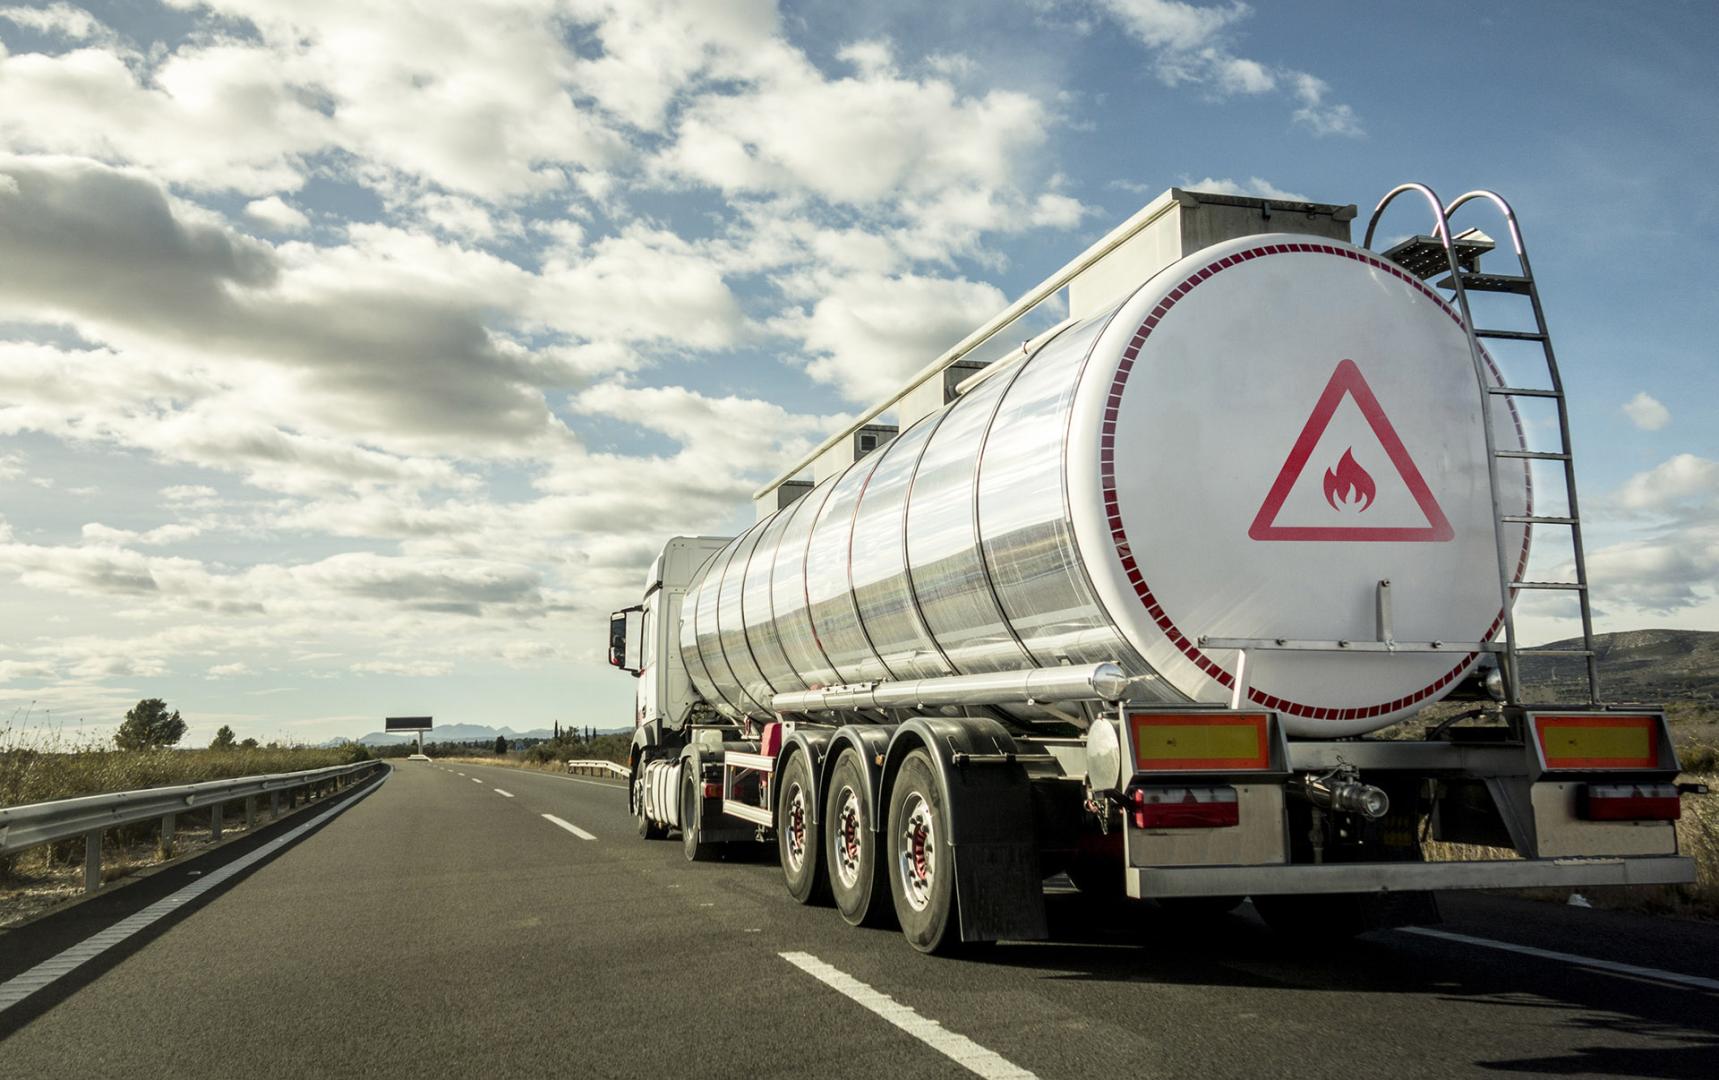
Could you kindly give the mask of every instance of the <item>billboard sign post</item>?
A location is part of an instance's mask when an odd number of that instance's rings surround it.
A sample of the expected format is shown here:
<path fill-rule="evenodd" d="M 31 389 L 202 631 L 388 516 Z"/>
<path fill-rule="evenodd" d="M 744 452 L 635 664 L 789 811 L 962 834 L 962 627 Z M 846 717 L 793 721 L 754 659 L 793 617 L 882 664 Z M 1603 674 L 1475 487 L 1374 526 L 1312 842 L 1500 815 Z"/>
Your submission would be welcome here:
<path fill-rule="evenodd" d="M 417 751 L 414 757 L 424 758 L 423 750 L 422 733 L 433 728 L 432 716 L 419 716 L 415 717 L 385 717 L 385 733 L 417 733 Z"/>

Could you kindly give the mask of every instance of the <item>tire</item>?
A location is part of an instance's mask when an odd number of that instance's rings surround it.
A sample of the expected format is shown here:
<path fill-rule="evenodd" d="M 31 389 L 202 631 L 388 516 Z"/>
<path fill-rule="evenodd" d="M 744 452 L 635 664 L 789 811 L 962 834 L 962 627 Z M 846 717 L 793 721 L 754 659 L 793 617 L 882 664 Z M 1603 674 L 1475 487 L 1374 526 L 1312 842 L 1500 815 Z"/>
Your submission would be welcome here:
<path fill-rule="evenodd" d="M 635 779 L 631 789 L 631 795 L 637 831 L 640 838 L 648 840 L 663 839 L 666 835 L 666 828 L 650 820 L 645 811 L 642 775 L 642 760 L 635 768 Z"/>
<path fill-rule="evenodd" d="M 681 781 L 679 787 L 679 816 L 684 855 L 688 862 L 703 862 L 715 860 L 717 853 L 717 844 L 703 842 L 700 838 L 699 821 L 700 780 L 688 772 L 688 764 L 683 762 L 681 768 Z"/>
<path fill-rule="evenodd" d="M 807 753 L 796 752 L 782 771 L 776 814 L 776 829 L 779 859 L 789 894 L 801 904 L 827 903 L 829 893 L 828 870 L 822 852 L 819 827 L 812 819 L 814 793 L 810 763 Z"/>
<path fill-rule="evenodd" d="M 887 873 L 896 915 L 904 935 L 916 950 L 926 953 L 946 953 L 960 944 L 959 921 L 954 902 L 954 866 L 944 812 L 943 799 L 929 755 L 921 749 L 908 753 L 898 772 L 890 795 L 887 834 Z"/>
<path fill-rule="evenodd" d="M 822 821 L 823 845 L 829 869 L 828 880 L 832 897 L 844 920 L 855 926 L 887 926 L 891 913 L 887 876 L 880 867 L 879 838 L 866 806 L 864 765 L 854 749 L 843 749 L 832 772 Z"/>

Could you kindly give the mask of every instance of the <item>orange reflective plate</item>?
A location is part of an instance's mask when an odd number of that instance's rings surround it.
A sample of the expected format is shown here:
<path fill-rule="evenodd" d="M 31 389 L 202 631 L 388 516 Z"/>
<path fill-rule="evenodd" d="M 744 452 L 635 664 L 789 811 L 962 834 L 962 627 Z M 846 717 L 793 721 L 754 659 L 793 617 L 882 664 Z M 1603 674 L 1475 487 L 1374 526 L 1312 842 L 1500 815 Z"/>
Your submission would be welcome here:
<path fill-rule="evenodd" d="M 1130 714 L 1131 732 L 1137 771 L 1220 770 L 1252 770 L 1270 768 L 1270 752 L 1266 714 Z"/>
<path fill-rule="evenodd" d="M 1547 769 L 1612 768 L 1653 768 L 1659 766 L 1657 717 L 1640 715 L 1538 715 L 1533 719 Z"/>

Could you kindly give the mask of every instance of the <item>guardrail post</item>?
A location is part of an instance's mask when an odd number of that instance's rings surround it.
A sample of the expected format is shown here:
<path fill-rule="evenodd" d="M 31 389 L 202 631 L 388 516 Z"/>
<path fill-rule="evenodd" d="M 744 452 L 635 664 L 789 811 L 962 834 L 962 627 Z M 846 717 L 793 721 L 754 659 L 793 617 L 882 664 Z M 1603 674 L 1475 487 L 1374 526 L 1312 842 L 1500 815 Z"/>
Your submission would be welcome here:
<path fill-rule="evenodd" d="M 250 796 L 245 799 L 244 807 L 245 817 L 245 824 L 247 831 L 253 830 L 255 826 L 256 810 L 256 800 L 255 796 Z"/>
<path fill-rule="evenodd" d="M 177 815 L 170 813 L 162 816 L 158 849 L 160 857 L 164 859 L 171 859 L 173 855 L 174 837 Z"/>
<path fill-rule="evenodd" d="M 99 828 L 85 833 L 85 893 L 92 893 L 100 889 L 101 883 L 101 848 L 103 831 Z"/>
<path fill-rule="evenodd" d="M 279 791 L 270 791 L 270 818 L 272 822 L 280 816 L 280 802 Z"/>
<path fill-rule="evenodd" d="M 218 802 L 211 805 L 211 838 L 213 842 L 219 843 L 222 836 L 223 814 L 223 806 Z"/>

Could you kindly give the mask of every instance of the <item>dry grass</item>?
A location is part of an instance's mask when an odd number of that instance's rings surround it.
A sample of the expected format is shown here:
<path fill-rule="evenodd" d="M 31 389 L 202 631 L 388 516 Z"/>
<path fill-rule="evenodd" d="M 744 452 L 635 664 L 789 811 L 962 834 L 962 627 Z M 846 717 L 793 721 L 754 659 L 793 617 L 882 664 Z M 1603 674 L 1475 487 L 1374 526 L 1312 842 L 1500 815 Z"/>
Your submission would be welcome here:
<path fill-rule="evenodd" d="M 95 794 L 317 768 L 363 760 L 368 752 L 341 749 L 283 748 L 117 751 L 96 745 L 78 746 L 52 741 L 45 745 L 22 746 L 10 730 L 0 730 L 0 808 Z M 37 847 L 9 856 L 0 856 L 0 927 L 26 920 L 81 892 L 83 879 L 83 840 L 77 839 Z M 162 863 L 157 824 L 152 822 L 106 830 L 103 842 L 103 881 L 109 883 Z M 180 858 L 212 845 L 208 808 L 179 815 L 174 846 Z M 242 816 L 228 815 L 223 827 L 228 836 L 244 833 Z"/>
<path fill-rule="evenodd" d="M 5 734 L 0 731 L 0 806 L 11 806 L 95 794 L 324 767 L 364 760 L 370 755 L 348 749 L 281 748 L 119 751 L 100 748 L 32 748 L 5 745 Z"/>

